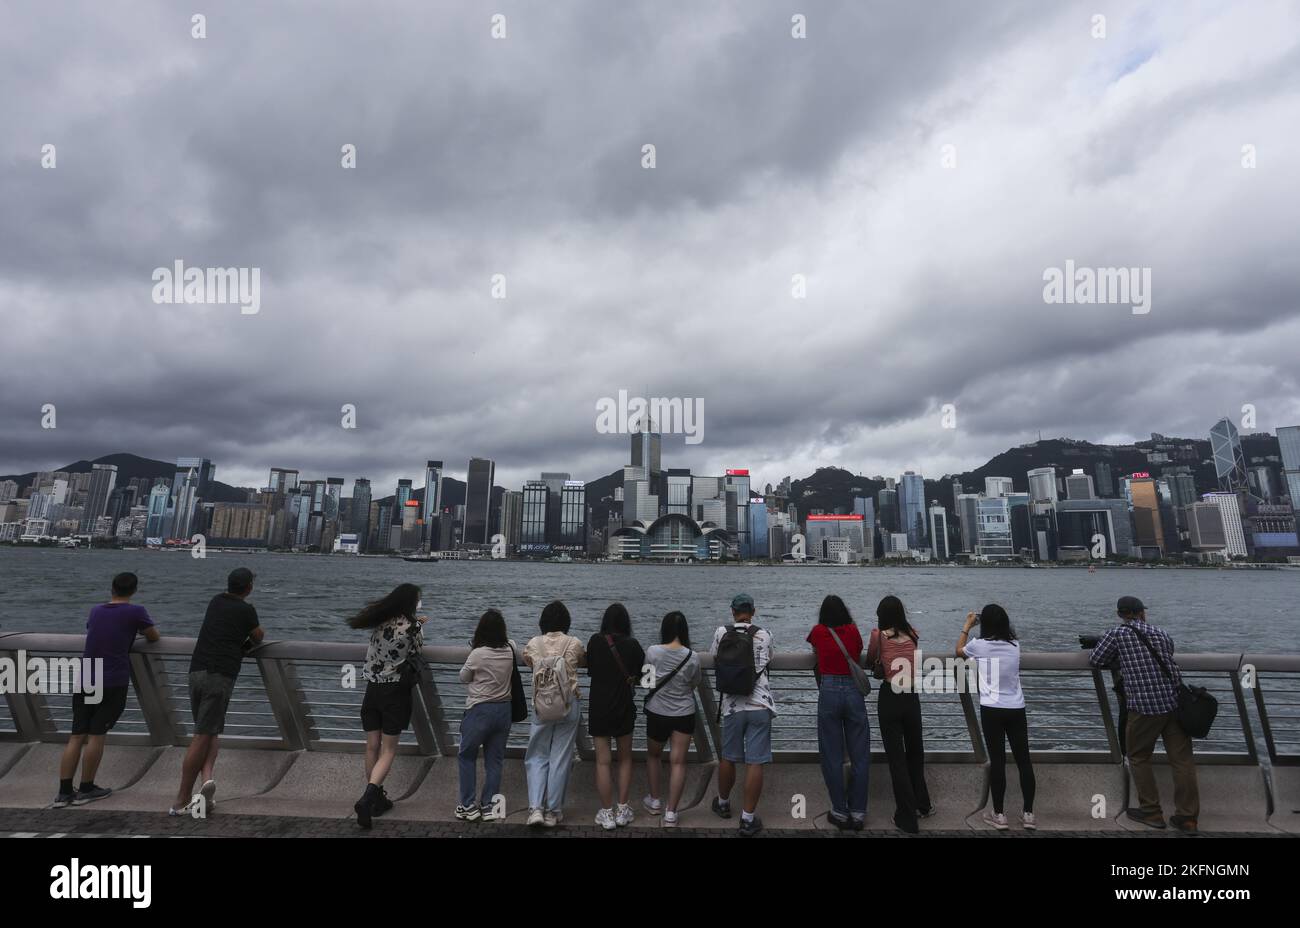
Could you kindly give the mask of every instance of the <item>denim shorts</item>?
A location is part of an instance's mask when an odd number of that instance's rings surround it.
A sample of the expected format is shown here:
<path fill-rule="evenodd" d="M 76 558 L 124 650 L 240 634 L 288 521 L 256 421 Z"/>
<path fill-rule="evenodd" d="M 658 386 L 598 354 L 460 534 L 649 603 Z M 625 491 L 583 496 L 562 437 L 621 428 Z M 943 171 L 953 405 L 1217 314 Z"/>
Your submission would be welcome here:
<path fill-rule="evenodd" d="M 195 735 L 217 735 L 224 731 L 225 718 L 233 693 L 235 679 L 219 673 L 204 671 L 194 671 L 189 674 L 189 687 Z"/>
<path fill-rule="evenodd" d="M 766 764 L 772 761 L 771 739 L 772 713 L 766 709 L 738 711 L 724 717 L 722 721 L 722 758 L 733 763 Z"/>

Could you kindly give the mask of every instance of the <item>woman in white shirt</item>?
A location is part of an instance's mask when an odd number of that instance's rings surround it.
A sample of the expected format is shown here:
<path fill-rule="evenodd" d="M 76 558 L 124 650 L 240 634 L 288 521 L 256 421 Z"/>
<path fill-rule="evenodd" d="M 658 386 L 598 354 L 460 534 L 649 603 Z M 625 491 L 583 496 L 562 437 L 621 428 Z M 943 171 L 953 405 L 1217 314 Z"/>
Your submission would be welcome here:
<path fill-rule="evenodd" d="M 1018 643 L 1007 613 L 999 604 L 988 604 L 979 615 L 969 613 L 956 647 L 957 657 L 976 659 L 981 723 L 990 761 L 990 787 L 993 808 L 982 816 L 985 823 L 999 830 L 1007 830 L 1009 826 L 1004 811 L 1004 798 L 1006 786 L 1006 742 L 1010 745 L 1018 769 L 1023 800 L 1022 826 L 1031 830 L 1036 828 L 1033 806 L 1036 784 L 1029 752 L 1025 700 L 1020 681 L 1020 655 Z M 967 640 L 976 624 L 981 627 L 981 637 Z"/>

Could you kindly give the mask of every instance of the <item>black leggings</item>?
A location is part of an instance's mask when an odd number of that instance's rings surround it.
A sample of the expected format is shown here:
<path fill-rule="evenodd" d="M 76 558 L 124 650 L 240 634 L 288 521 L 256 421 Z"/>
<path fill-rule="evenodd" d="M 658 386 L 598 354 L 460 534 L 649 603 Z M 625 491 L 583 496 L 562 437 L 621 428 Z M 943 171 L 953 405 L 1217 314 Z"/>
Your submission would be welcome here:
<path fill-rule="evenodd" d="M 1003 813 L 1006 784 L 1006 760 L 1004 739 L 1010 743 L 1010 747 L 1018 768 L 1024 812 L 1032 812 L 1036 787 L 1036 782 L 1029 754 L 1026 712 L 1025 708 L 1011 709 L 985 707 L 981 706 L 980 712 L 983 731 L 990 762 L 990 785 L 995 813 Z"/>

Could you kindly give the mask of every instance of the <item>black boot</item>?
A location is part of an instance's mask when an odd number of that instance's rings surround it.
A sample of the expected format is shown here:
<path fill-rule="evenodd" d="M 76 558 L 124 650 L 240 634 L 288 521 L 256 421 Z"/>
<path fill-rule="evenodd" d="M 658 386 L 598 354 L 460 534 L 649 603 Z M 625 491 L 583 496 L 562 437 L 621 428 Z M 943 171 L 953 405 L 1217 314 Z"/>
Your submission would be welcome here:
<path fill-rule="evenodd" d="M 394 805 L 393 801 L 388 797 L 384 789 L 380 786 L 378 796 L 375 801 L 373 810 L 373 814 L 377 816 L 385 813 L 392 809 Z"/>
<path fill-rule="evenodd" d="M 355 803 L 354 808 L 357 815 L 357 824 L 364 829 L 370 829 L 372 825 L 372 817 L 374 813 L 377 797 L 383 796 L 381 789 L 373 784 L 368 784 L 362 797 Z"/>

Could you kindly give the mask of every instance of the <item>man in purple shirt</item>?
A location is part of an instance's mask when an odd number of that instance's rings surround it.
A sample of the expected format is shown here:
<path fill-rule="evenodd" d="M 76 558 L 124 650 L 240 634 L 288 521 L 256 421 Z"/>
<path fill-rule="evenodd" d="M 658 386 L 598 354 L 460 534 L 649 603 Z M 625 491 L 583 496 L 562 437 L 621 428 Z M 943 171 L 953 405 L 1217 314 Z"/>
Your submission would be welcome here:
<path fill-rule="evenodd" d="M 59 793 L 51 806 L 55 808 L 84 804 L 110 795 L 112 790 L 95 785 L 94 778 L 102 758 L 106 734 L 118 721 L 125 706 L 130 684 L 129 653 L 138 632 L 149 641 L 158 641 L 160 637 L 157 627 L 145 609 L 130 602 L 139 584 L 135 573 L 124 572 L 112 579 L 110 602 L 93 607 L 89 615 L 83 657 L 82 691 L 74 694 L 72 732 L 61 759 Z M 80 788 L 73 790 L 73 780 L 79 762 L 83 768 Z"/>

